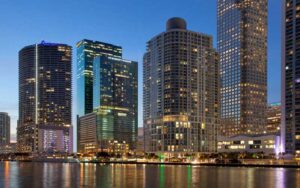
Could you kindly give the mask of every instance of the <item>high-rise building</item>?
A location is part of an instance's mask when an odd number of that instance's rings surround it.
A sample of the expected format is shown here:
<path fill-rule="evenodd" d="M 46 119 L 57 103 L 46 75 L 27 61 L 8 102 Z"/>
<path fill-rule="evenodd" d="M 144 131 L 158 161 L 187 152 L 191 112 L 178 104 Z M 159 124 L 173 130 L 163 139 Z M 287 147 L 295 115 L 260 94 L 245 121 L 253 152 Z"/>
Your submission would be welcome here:
<path fill-rule="evenodd" d="M 100 56 L 110 56 L 118 58 L 122 58 L 122 47 L 97 41 L 93 41 L 84 39 L 77 43 L 77 110 L 78 116 L 82 116 L 89 113 L 93 112 L 93 62 L 95 57 Z"/>
<path fill-rule="evenodd" d="M 122 47 L 102 42 L 87 40 L 82 40 L 77 45 L 77 60 L 78 106 L 78 150 L 83 152 L 92 151 L 96 151 L 102 149 L 107 149 L 108 145 L 116 142 L 129 145 L 131 149 L 135 148 L 137 129 L 137 63 L 122 59 Z M 96 129 L 95 135 L 87 134 L 87 127 L 92 127 Z M 92 142 L 90 139 L 92 136 Z"/>
<path fill-rule="evenodd" d="M 132 150 L 136 148 L 137 135 L 138 113 L 137 109 L 138 105 L 138 67 L 137 62 L 125 60 L 120 58 L 105 56 L 98 56 L 94 58 L 93 67 L 93 108 L 94 113 L 90 113 L 83 116 L 79 117 L 78 132 L 78 151 L 86 153 L 86 152 L 109 151 L 107 152 L 116 151 L 117 144 L 124 146 L 124 148 Z"/>
<path fill-rule="evenodd" d="M 217 130 L 219 122 L 219 98 L 218 94 L 219 82 L 219 67 L 218 57 L 213 47 L 213 41 L 212 36 L 188 30 L 187 31 L 185 19 L 177 18 L 171 18 L 167 23 L 167 30 L 151 39 L 147 44 L 147 51 L 144 56 L 143 72 L 144 82 L 143 88 L 144 92 L 143 96 L 144 100 L 143 106 L 144 110 L 143 114 L 145 135 L 145 148 L 146 152 L 176 155 L 181 153 L 204 152 L 212 152 L 216 151 L 217 140 Z"/>
<path fill-rule="evenodd" d="M 221 96 L 221 120 L 220 135 L 225 136 L 233 136 L 243 134 L 255 135 L 256 134 L 262 134 L 266 126 L 267 120 L 267 38 L 268 0 L 218 0 L 218 17 L 217 22 L 218 48 L 218 52 L 220 56 Z"/>
<path fill-rule="evenodd" d="M 41 43 L 27 46 L 20 50 L 19 55 L 19 118 L 17 130 L 17 145 L 19 152 L 72 152 L 72 110 L 72 69 L 72 49 L 70 46 L 63 44 L 47 43 L 43 41 Z"/>
<path fill-rule="evenodd" d="M 267 125 L 264 133 L 267 134 L 271 134 L 278 135 L 280 134 L 281 120 L 281 104 L 279 103 L 273 103 L 269 104 L 267 112 Z"/>
<path fill-rule="evenodd" d="M 0 112 L 0 145 L 6 145 L 10 144 L 10 115 L 9 117 L 8 113 L 2 112 Z"/>
<path fill-rule="evenodd" d="M 300 0 L 283 0 L 283 23 L 282 36 L 283 40 L 282 45 L 282 140 L 285 145 L 285 152 L 292 154 L 300 154 L 300 47 L 299 41 L 300 33 L 299 10 Z"/>
<path fill-rule="evenodd" d="M 97 115 L 97 131 L 100 148 L 105 148 L 108 141 L 112 141 L 125 142 L 129 145 L 130 149 L 134 149 L 136 145 L 138 122 L 138 73 L 138 66 L 137 62 L 111 57 L 99 56 L 94 59 L 93 69 L 94 77 L 93 108 Z"/>

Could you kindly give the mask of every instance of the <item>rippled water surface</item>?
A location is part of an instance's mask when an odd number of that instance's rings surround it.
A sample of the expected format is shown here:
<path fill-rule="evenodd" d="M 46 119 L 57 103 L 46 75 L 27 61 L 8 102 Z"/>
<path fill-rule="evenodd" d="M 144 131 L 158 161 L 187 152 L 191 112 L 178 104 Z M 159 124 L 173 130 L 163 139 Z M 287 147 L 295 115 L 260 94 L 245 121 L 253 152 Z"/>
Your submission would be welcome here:
<path fill-rule="evenodd" d="M 51 187 L 56 188 L 65 187 L 69 188 L 84 187 L 101 187 L 105 188 L 114 187 L 127 188 L 125 187 L 134 188 L 146 187 L 153 188 L 171 188 L 175 187 L 182 188 L 188 187 L 213 188 L 261 188 L 300 188 L 300 170 L 294 169 L 272 168 L 246 168 L 224 167 L 209 167 L 158 165 L 132 165 L 110 164 L 79 164 L 57 163 L 34 163 L 26 162 L 22 163 L 16 162 L 0 162 L 0 187 L 9 188 L 16 188 L 21 187 L 36 188 Z"/>

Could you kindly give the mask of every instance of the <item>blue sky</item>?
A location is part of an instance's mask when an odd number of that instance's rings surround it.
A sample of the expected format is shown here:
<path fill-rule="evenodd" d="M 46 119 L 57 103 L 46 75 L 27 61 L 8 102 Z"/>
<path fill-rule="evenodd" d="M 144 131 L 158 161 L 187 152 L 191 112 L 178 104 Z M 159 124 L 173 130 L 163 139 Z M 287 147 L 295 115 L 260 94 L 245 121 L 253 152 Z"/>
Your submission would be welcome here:
<path fill-rule="evenodd" d="M 65 43 L 75 47 L 76 42 L 84 38 L 106 42 L 123 46 L 123 57 L 126 59 L 134 60 L 139 62 L 139 96 L 140 112 L 142 103 L 142 57 L 146 47 L 146 42 L 155 35 L 165 30 L 165 23 L 168 18 L 173 17 L 183 17 L 188 23 L 188 29 L 213 35 L 216 43 L 216 0 L 126 0 L 31 0 L 27 1 L 23 0 L 0 0 L 1 4 L 0 9 L 0 40 L 1 44 L 0 51 L 0 111 L 8 112 L 12 118 L 12 124 L 11 131 L 15 136 L 16 130 L 16 124 L 18 113 L 18 52 L 22 47 L 42 41 Z M 269 102 L 276 102 L 280 101 L 280 29 L 281 0 L 269 0 L 269 28 L 268 71 L 268 92 Z M 73 72 L 75 73 L 76 56 L 73 57 Z M 140 113 L 139 118 L 139 126 L 142 126 L 142 114 Z M 74 102 L 74 115 L 76 112 L 76 106 Z M 76 90 L 74 86 L 74 95 Z"/>

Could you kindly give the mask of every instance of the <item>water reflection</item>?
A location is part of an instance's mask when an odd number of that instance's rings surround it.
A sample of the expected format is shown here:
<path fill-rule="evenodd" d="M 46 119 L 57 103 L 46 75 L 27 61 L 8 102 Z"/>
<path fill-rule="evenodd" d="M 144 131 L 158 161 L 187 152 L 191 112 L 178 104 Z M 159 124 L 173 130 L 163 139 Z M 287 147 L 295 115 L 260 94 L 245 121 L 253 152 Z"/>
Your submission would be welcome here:
<path fill-rule="evenodd" d="M 149 187 L 169 188 L 174 187 L 182 188 L 203 187 L 240 187 L 257 188 L 261 187 L 288 188 L 300 188 L 300 170 L 294 169 L 268 168 L 235 168 L 213 167 L 180 166 L 158 165 L 141 165 L 103 164 L 75 164 L 53 163 L 29 163 L 7 162 L 0 162 L 0 187 L 8 188 L 13 187 L 13 188 L 24 187 L 35 188 L 52 187 L 56 188 L 63 187 L 69 187 L 73 188 L 80 187 L 99 187 L 103 188 L 118 187 L 128 187 L 132 188 Z"/>

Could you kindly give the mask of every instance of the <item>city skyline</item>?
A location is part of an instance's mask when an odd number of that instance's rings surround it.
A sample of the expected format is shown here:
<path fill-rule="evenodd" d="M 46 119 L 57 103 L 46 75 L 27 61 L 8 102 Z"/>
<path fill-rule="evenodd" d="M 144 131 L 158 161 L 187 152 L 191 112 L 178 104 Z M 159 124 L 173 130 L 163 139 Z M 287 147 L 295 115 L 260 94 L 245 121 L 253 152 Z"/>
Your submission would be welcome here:
<path fill-rule="evenodd" d="M 128 1 L 120 0 L 109 1 L 93 0 L 86 1 L 68 0 L 30 0 L 2 0 L 0 8 L 0 41 L 2 45 L 0 52 L 0 187 L 150 187 L 260 187 L 265 188 L 272 187 L 283 188 L 298 187 L 300 180 L 300 0 L 154 0 L 150 1 L 132 0 Z"/>
<path fill-rule="evenodd" d="M 0 83 L 1 87 L 6 88 L 6 92 L 0 94 L 0 111 L 8 112 L 12 119 L 11 133 L 15 134 L 18 107 L 17 106 L 18 99 L 17 52 L 22 47 L 32 43 L 37 43 L 42 40 L 65 43 L 74 47 L 76 42 L 84 38 L 117 44 L 124 47 L 124 58 L 138 61 L 139 65 L 139 81 L 141 84 L 142 70 L 142 58 L 145 47 L 146 41 L 157 33 L 164 29 L 165 22 L 168 18 L 176 16 L 186 19 L 191 30 L 211 34 L 214 38 L 214 46 L 216 49 L 216 2 L 212 2 L 200 1 L 201 2 L 190 1 L 183 6 L 178 6 L 178 1 L 173 1 L 170 9 L 166 10 L 163 8 L 170 7 L 169 1 L 165 2 L 154 1 L 152 5 L 135 1 L 129 3 L 121 2 L 114 8 L 120 10 L 115 16 L 111 12 L 103 19 L 97 20 L 96 24 L 92 22 L 101 16 L 91 13 L 85 16 L 78 15 L 73 17 L 71 13 L 66 13 L 64 8 L 67 6 L 60 3 L 61 8 L 58 8 L 58 14 L 52 18 L 48 17 L 47 21 L 38 18 L 37 14 L 51 11 L 57 3 L 53 2 L 36 2 L 31 9 L 27 7 L 32 4 L 23 2 L 15 3 L 6 1 L 3 6 L 3 16 L 10 16 L 10 13 L 6 12 L 5 9 L 9 10 L 12 6 L 20 13 L 15 17 L 17 21 L 13 24 L 5 21 L 0 24 L 4 30 L 1 31 L 2 36 L 14 36 L 13 39 L 9 37 L 3 39 L 3 42 L 9 44 L 4 50 L 0 52 L 0 62 L 5 63 L 3 67 L 0 71 L 1 79 Z M 268 62 L 269 102 L 273 102 L 280 101 L 280 64 L 280 18 L 278 13 L 281 9 L 279 0 L 270 2 L 269 25 L 269 55 Z M 93 1 L 82 5 L 89 10 L 93 10 L 100 6 L 113 7 L 114 3 L 100 4 L 95 1 Z M 142 11 L 148 6 L 154 10 L 156 5 L 161 5 L 160 13 L 165 12 L 155 17 Z M 82 4 L 73 2 L 68 5 L 70 9 L 77 10 Z M 123 16 L 123 13 L 128 11 L 132 9 L 140 9 L 136 12 Z M 75 26 L 69 21 L 77 19 L 79 28 Z M 142 101 L 142 88 L 139 86 L 139 101 Z M 66 33 L 71 33 L 67 35 L 60 29 L 56 29 L 64 24 L 67 24 L 63 28 Z M 142 114 L 139 114 L 139 126 L 142 126 Z M 48 32 L 38 32 L 43 28 L 48 28 Z M 126 23 L 117 19 L 120 14 Z M 88 16 L 97 16 L 86 22 Z M 73 120 L 76 113 L 76 106 L 74 106 Z M 179 12 L 178 10 L 186 7 L 187 10 Z M 56 23 L 56 19 L 61 19 L 61 24 Z M 75 59 L 73 59 L 73 68 L 76 66 Z M 144 28 L 145 21 L 150 24 Z M 9 40 L 14 41 L 10 43 L 5 42 Z M 36 11 L 26 11 L 26 7 L 30 10 Z M 141 18 L 137 15 L 145 15 Z M 103 16 L 108 12 L 104 11 Z M 140 111 L 142 103 L 139 105 Z M 72 54 L 76 54 L 74 50 Z M 74 120 L 73 125 L 76 125 Z M 100 31 L 101 27 L 103 31 Z"/>

